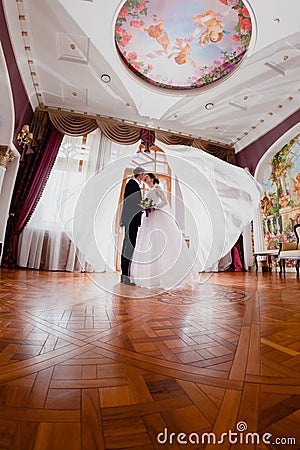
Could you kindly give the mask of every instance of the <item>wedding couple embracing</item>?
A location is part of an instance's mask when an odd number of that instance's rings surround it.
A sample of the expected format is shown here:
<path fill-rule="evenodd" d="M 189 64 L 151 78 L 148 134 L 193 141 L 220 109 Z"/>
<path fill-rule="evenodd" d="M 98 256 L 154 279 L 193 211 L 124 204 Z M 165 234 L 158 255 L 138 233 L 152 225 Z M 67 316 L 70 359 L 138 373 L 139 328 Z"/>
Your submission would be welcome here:
<path fill-rule="evenodd" d="M 160 288 L 169 290 L 192 285 L 198 278 L 198 274 L 193 267 L 194 262 L 181 231 L 172 215 L 168 201 L 164 192 L 159 183 L 159 179 L 152 173 L 146 173 L 143 167 L 136 167 L 133 171 L 134 177 L 127 182 L 125 189 L 120 224 L 124 229 L 124 237 L 121 258 L 121 283 L 128 285 L 135 285 L 147 288 Z M 140 186 L 143 182 L 148 186 L 147 199 L 142 199 L 142 194 Z"/>

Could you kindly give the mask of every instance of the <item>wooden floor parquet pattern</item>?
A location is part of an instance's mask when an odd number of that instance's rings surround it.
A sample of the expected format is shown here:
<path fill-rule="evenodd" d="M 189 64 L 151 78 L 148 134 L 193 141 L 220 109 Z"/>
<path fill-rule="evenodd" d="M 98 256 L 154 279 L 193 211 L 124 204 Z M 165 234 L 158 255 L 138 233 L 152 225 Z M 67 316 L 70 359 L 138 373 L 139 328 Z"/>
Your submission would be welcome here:
<path fill-rule="evenodd" d="M 300 296 L 299 281 L 292 272 L 281 278 L 277 273 L 215 273 L 209 280 L 194 291 L 180 291 L 142 298 L 130 298 L 130 287 L 124 286 L 123 296 L 100 289 L 86 274 L 57 273 L 29 270 L 2 270 L 0 298 L 0 450 L 84 450 L 115 449 L 123 450 L 178 449 L 300 449 Z M 202 440 L 204 433 L 214 433 L 217 439 L 230 430 L 238 434 L 237 444 L 225 437 L 223 442 L 214 444 L 212 435 Z M 247 432 L 259 434 L 259 441 L 243 442 Z M 262 442 L 261 435 L 271 433 L 270 443 Z M 287 446 L 286 438 L 296 439 Z M 247 430 L 237 429 L 237 424 L 245 426 Z"/>

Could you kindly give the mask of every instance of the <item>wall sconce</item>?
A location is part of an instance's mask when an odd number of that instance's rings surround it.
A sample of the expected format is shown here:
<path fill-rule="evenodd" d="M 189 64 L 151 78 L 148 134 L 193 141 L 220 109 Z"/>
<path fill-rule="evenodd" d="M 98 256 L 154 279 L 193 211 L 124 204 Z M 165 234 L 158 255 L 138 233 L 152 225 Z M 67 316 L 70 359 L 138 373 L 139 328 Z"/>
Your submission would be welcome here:
<path fill-rule="evenodd" d="M 17 138 L 18 144 L 22 146 L 23 148 L 31 143 L 33 139 L 33 134 L 29 132 L 29 127 L 28 125 L 24 125 L 22 128 L 22 130 L 17 134 Z"/>
<path fill-rule="evenodd" d="M 30 133 L 29 127 L 28 125 L 24 125 L 21 130 L 17 135 L 17 140 L 19 145 L 23 147 L 23 149 L 21 157 L 21 161 L 25 160 L 24 159 L 25 154 L 33 153 L 33 152 L 30 147 L 30 143 L 31 143 L 33 139 L 33 135 L 34 134 Z"/>

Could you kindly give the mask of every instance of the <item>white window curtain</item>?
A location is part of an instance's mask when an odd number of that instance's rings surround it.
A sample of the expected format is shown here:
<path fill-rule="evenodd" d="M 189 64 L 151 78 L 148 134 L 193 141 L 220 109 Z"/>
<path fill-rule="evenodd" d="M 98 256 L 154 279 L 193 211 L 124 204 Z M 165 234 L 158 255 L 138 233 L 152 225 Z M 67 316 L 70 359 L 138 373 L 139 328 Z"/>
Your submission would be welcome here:
<path fill-rule="evenodd" d="M 54 165 L 41 198 L 29 222 L 20 236 L 18 252 L 18 266 L 23 267 L 50 270 L 79 271 L 104 271 L 104 267 L 99 268 L 90 266 L 86 261 L 85 256 L 75 246 L 72 241 L 72 229 L 74 212 L 78 197 L 83 186 L 92 175 L 111 161 L 117 159 L 125 153 L 136 150 L 136 146 L 124 146 L 114 143 L 106 138 L 100 131 L 96 130 L 85 137 L 75 137 L 65 136 L 60 148 Z"/>

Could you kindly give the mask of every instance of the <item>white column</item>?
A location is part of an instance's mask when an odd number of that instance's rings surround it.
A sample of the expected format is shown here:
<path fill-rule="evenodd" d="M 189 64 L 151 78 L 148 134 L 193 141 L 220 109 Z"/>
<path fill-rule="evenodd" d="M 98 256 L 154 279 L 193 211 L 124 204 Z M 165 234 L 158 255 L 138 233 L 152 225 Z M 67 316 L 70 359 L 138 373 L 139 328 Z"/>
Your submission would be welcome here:
<path fill-rule="evenodd" d="M 254 244 L 254 248 L 255 252 L 259 252 L 267 250 L 266 249 L 263 230 L 261 214 L 259 207 L 258 206 L 253 220 Z"/>
<path fill-rule="evenodd" d="M 251 228 L 250 224 L 245 227 L 244 228 L 242 232 L 243 240 L 244 259 L 244 263 L 246 271 L 247 269 L 253 265 L 253 258 L 252 245 L 251 232 Z"/>
<path fill-rule="evenodd" d="M 6 169 L 2 166 L 0 164 L 0 194 L 1 196 L 1 191 L 4 178 L 5 172 Z"/>
<path fill-rule="evenodd" d="M 16 176 L 18 168 L 19 158 L 17 151 L 13 152 L 9 146 L 0 145 L 0 245 L 0 264 L 1 262 L 6 227 L 11 199 Z"/>
<path fill-rule="evenodd" d="M 0 145 L 0 193 L 1 195 L 2 186 L 4 178 L 5 173 L 9 162 L 14 160 L 15 156 L 11 149 L 7 146 Z"/>

